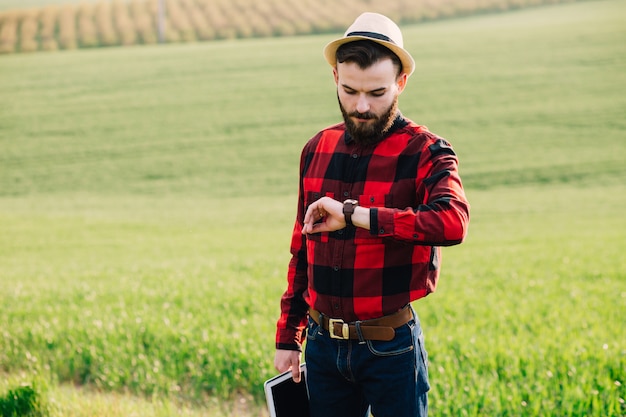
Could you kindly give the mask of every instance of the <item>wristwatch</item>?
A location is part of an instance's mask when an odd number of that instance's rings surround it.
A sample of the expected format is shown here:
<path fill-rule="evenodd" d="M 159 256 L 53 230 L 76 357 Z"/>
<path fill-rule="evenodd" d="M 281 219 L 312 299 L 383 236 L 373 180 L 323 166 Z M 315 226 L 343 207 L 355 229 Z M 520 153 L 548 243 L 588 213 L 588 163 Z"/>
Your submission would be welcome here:
<path fill-rule="evenodd" d="M 348 199 L 343 202 L 343 213 L 345 217 L 345 221 L 347 225 L 353 225 L 351 218 L 352 214 L 354 213 L 355 209 L 358 205 L 358 201 L 353 199 Z"/>

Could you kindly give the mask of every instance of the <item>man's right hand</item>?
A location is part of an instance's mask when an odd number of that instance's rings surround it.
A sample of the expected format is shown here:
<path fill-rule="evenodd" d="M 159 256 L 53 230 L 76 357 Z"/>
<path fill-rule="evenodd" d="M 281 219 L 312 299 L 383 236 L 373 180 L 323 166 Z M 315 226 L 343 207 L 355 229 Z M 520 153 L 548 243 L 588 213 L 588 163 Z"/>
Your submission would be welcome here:
<path fill-rule="evenodd" d="M 300 380 L 300 360 L 301 352 L 292 350 L 287 350 L 277 349 L 276 351 L 274 365 L 278 372 L 282 373 L 290 369 L 291 369 L 293 381 L 299 384 Z"/>

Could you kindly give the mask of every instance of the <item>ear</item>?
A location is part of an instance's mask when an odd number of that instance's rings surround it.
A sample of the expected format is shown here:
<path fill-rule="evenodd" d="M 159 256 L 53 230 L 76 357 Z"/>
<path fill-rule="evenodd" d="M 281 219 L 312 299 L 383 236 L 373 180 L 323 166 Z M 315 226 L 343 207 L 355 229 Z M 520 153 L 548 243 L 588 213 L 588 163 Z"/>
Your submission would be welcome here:
<path fill-rule="evenodd" d="M 407 74 L 403 72 L 398 77 L 396 83 L 397 81 L 398 90 L 398 94 L 402 93 L 402 92 L 406 86 L 406 85 L 408 81 L 408 76 Z"/>
<path fill-rule="evenodd" d="M 336 65 L 334 68 L 333 66 L 333 75 L 335 84 L 338 85 L 338 73 Z"/>

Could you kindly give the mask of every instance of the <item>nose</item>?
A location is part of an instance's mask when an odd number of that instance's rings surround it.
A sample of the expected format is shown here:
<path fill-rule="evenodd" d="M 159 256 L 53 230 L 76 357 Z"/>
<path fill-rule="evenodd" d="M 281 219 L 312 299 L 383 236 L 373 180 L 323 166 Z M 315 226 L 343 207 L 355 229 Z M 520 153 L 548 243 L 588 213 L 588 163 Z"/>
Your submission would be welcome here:
<path fill-rule="evenodd" d="M 369 112 L 370 108 L 370 105 L 368 100 L 365 94 L 360 94 L 357 101 L 356 110 L 360 113 L 364 113 Z"/>

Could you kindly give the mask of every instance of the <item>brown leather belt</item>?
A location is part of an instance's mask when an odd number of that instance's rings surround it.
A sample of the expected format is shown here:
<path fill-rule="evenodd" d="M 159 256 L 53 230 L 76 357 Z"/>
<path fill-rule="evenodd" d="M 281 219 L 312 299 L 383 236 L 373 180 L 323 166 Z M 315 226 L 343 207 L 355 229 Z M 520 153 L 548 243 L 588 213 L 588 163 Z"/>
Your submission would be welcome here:
<path fill-rule="evenodd" d="M 341 339 L 390 341 L 395 337 L 395 329 L 409 322 L 413 317 L 412 309 L 407 305 L 396 313 L 376 319 L 347 323 L 340 319 L 333 319 L 328 317 L 313 309 L 309 310 L 309 315 L 316 323 L 329 332 L 331 338 Z M 359 337 L 359 327 L 361 334 L 362 338 Z"/>

